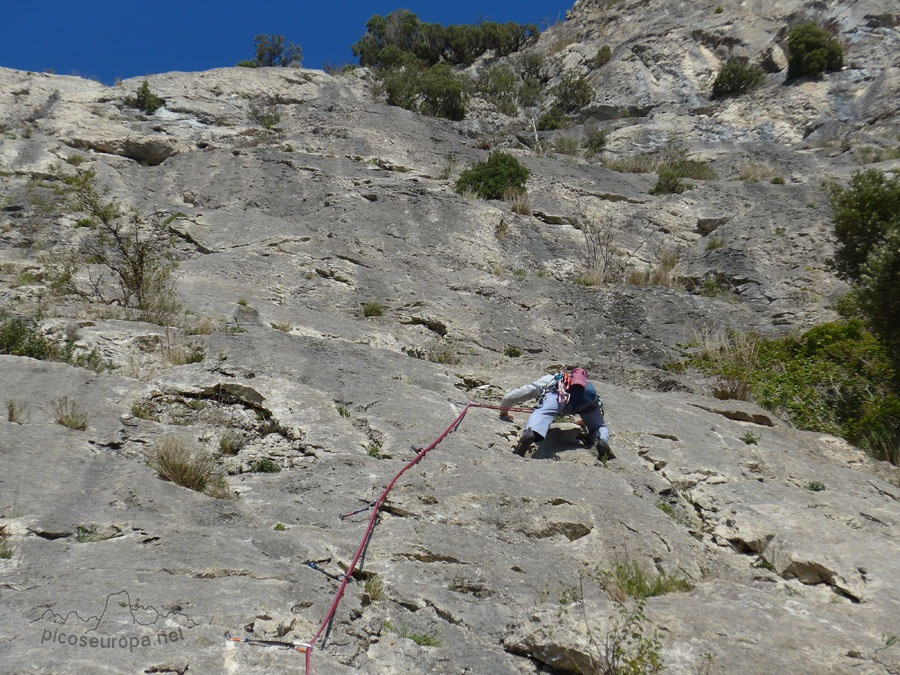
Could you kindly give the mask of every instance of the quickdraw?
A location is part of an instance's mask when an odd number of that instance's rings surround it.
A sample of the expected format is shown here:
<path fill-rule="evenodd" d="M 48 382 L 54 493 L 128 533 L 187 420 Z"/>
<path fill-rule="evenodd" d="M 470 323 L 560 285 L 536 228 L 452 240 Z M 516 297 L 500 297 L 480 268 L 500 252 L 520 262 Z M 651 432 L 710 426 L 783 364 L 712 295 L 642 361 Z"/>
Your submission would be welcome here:
<path fill-rule="evenodd" d="M 306 562 L 307 566 L 315 570 L 320 572 L 333 580 L 340 582 L 344 580 L 344 579 L 351 580 L 346 574 L 335 575 L 330 573 L 317 565 L 315 562 Z"/>
<path fill-rule="evenodd" d="M 263 646 L 268 646 L 286 649 L 290 649 L 302 653 L 308 653 L 312 648 L 311 644 L 299 642 L 290 642 L 252 638 L 248 638 L 233 636 L 226 634 L 225 639 L 230 642 L 245 643 Z"/>

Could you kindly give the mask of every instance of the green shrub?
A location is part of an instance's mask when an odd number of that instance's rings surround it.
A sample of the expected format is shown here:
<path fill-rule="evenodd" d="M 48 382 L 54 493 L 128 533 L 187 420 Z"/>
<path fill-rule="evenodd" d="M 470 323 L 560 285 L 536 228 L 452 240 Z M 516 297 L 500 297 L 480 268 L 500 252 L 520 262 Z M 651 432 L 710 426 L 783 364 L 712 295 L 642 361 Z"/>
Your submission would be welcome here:
<path fill-rule="evenodd" d="M 590 61 L 593 65 L 598 67 L 607 63 L 611 60 L 612 52 L 609 45 L 602 45 L 599 49 L 595 57 Z"/>
<path fill-rule="evenodd" d="M 576 113 L 589 104 L 593 97 L 594 91 L 586 76 L 571 71 L 564 73 L 560 82 L 551 90 L 555 98 L 554 107 L 561 109 L 564 113 L 571 114 Z"/>
<path fill-rule="evenodd" d="M 867 450 L 878 458 L 900 464 L 900 390 L 886 349 L 860 321 L 852 320 L 847 322 L 826 323 L 799 335 L 775 340 L 761 341 L 750 336 L 734 336 L 731 342 L 705 350 L 691 359 L 689 363 L 712 375 L 746 383 L 758 403 L 782 415 L 799 428 L 839 435 Z"/>
<path fill-rule="evenodd" d="M 565 127 L 566 125 L 565 115 L 560 108 L 551 108 L 551 110 L 543 114 L 537 121 L 536 126 L 538 131 L 547 131 L 560 129 Z"/>
<path fill-rule="evenodd" d="M 843 65 L 843 50 L 833 36 L 814 22 L 810 22 L 796 27 L 791 31 L 788 37 L 788 46 L 789 56 L 787 78 L 793 78 L 809 75 L 817 75 L 826 71 L 840 70 Z"/>
<path fill-rule="evenodd" d="M 402 67 L 377 72 L 383 83 L 387 104 L 428 115 L 455 120 L 463 119 L 466 111 L 467 95 L 461 79 L 455 75 L 448 64 L 438 64 L 426 70 L 422 68 L 421 63 L 414 60 L 405 60 Z"/>
<path fill-rule="evenodd" d="M 476 163 L 473 167 L 462 172 L 456 184 L 456 190 L 460 193 L 471 191 L 486 199 L 501 199 L 509 188 L 523 192 L 530 171 L 521 165 L 516 158 L 508 154 L 496 152 L 490 155 L 488 161 Z"/>
<path fill-rule="evenodd" d="M 277 66 L 286 67 L 295 66 L 300 67 L 303 59 L 301 47 L 292 43 L 285 43 L 285 36 L 277 35 L 259 34 L 254 39 L 256 56 L 254 62 L 257 67 Z"/>
<path fill-rule="evenodd" d="M 661 164 L 660 169 L 668 170 L 674 172 L 681 178 L 687 178 L 699 180 L 714 180 L 718 178 L 717 174 L 704 162 L 695 160 L 681 159 L 672 159 Z"/>
<path fill-rule="evenodd" d="M 166 104 L 164 99 L 153 94 L 150 90 L 148 81 L 145 80 L 142 85 L 137 89 L 135 97 L 126 97 L 124 100 L 125 105 L 143 110 L 146 114 L 150 115 L 154 114 L 156 110 Z"/>
<path fill-rule="evenodd" d="M 376 317 L 384 315 L 385 310 L 384 306 L 377 302 L 372 302 L 364 303 L 362 309 L 364 317 Z"/>
<path fill-rule="evenodd" d="M 251 60 L 241 60 L 234 65 L 237 67 L 253 68 L 257 67 L 255 61 Z"/>
<path fill-rule="evenodd" d="M 276 473 L 281 471 L 281 467 L 275 462 L 269 459 L 261 459 L 254 463 L 251 468 L 252 472 L 267 473 Z"/>
<path fill-rule="evenodd" d="M 764 80 L 764 71 L 758 66 L 749 63 L 746 57 L 732 57 L 726 61 L 713 84 L 712 91 L 712 98 L 717 99 L 744 94 L 758 86 Z"/>
<path fill-rule="evenodd" d="M 616 590 L 638 600 L 659 596 L 671 592 L 686 592 L 692 589 L 693 585 L 686 579 L 664 575 L 648 573 L 635 561 L 617 564 L 612 570 L 599 570 L 598 579 L 606 591 Z"/>
<path fill-rule="evenodd" d="M 90 217 L 94 230 L 83 238 L 79 257 L 70 261 L 55 261 L 48 265 L 54 289 L 60 292 L 67 292 L 105 304 L 114 304 L 139 309 L 147 320 L 165 320 L 178 310 L 172 273 L 175 266 L 172 239 L 168 223 L 159 211 L 144 219 L 135 210 L 127 213 L 115 202 L 107 201 L 96 185 L 96 172 L 92 169 L 84 170 L 79 167 L 74 175 L 60 175 L 62 186 L 58 190 L 72 209 Z M 90 263 L 96 271 L 87 285 L 76 283 L 75 276 L 79 266 Z M 110 294 L 109 285 L 118 286 L 118 293 Z"/>
<path fill-rule="evenodd" d="M 387 104 L 413 111 L 417 111 L 417 84 L 420 74 L 418 69 L 414 66 L 410 66 L 380 73 L 384 89 Z"/>
<path fill-rule="evenodd" d="M 508 64 L 497 64 L 481 71 L 475 82 L 476 89 L 480 94 L 505 114 L 513 115 L 518 111 L 515 104 L 518 88 L 516 75 Z"/>
<path fill-rule="evenodd" d="M 20 318 L 8 318 L 0 311 L 0 354 L 8 354 L 20 356 L 25 356 L 41 360 L 54 360 L 57 356 L 57 352 L 53 344 L 37 332 L 36 326 Z"/>
<path fill-rule="evenodd" d="M 462 120 L 465 116 L 467 96 L 460 79 L 454 75 L 449 64 L 437 64 L 426 70 L 418 81 L 417 92 L 421 97 L 420 112 L 427 115 L 454 120 Z"/>
<path fill-rule="evenodd" d="M 531 107 L 538 106 L 541 100 L 543 92 L 543 87 L 540 81 L 536 79 L 530 78 L 524 80 L 518 89 L 518 102 L 525 107 Z"/>
<path fill-rule="evenodd" d="M 658 181 L 650 191 L 650 194 L 656 195 L 667 194 L 680 194 L 693 187 L 680 181 L 681 174 L 676 171 L 668 168 L 661 168 L 658 172 Z"/>
<path fill-rule="evenodd" d="M 900 174 L 889 177 L 874 169 L 853 174 L 848 188 L 831 182 L 828 188 L 838 246 L 833 260 L 839 276 L 853 283 L 852 300 L 858 310 L 869 322 L 890 353 L 895 373 L 900 377 L 900 282 Z"/>

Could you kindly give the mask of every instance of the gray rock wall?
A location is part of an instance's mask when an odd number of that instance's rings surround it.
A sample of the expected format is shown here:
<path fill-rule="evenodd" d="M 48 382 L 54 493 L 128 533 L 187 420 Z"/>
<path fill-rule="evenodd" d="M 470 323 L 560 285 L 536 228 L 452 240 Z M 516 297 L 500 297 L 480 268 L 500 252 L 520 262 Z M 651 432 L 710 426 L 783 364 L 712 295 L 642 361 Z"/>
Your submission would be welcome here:
<path fill-rule="evenodd" d="M 369 512 L 338 518 L 375 500 L 400 469 L 447 428 L 468 402 L 497 404 L 503 392 L 555 369 L 584 364 L 603 396 L 616 459 L 603 464 L 578 442 L 572 420 L 561 421 L 527 460 L 510 452 L 527 418 L 502 423 L 493 411 L 472 408 L 458 428 L 396 483 L 327 635 L 311 654 L 315 673 L 589 673 L 637 601 L 612 588 L 606 575 L 622 564 L 686 582 L 690 589 L 647 598 L 642 628 L 658 637 L 664 673 L 893 673 L 898 668 L 898 472 L 834 436 L 800 431 L 755 404 L 712 399 L 702 379 L 661 368 L 702 332 L 732 329 L 778 335 L 834 318 L 830 303 L 846 289 L 827 266 L 834 245 L 822 179 L 846 179 L 855 169 L 852 147 L 868 143 L 890 147 L 897 135 L 897 32 L 892 3 L 747 3 L 722 7 L 654 2 L 581 2 L 538 42 L 550 68 L 585 70 L 598 92 L 581 122 L 562 134 L 580 134 L 596 122 L 609 133 L 608 159 L 656 149 L 674 140 L 719 175 L 679 195 L 649 195 L 657 176 L 614 172 L 586 158 L 532 150 L 527 116 L 504 117 L 480 100 L 462 122 L 431 119 L 385 105 L 373 96 L 363 71 L 339 77 L 302 69 L 223 69 L 147 77 L 167 105 L 150 117 L 123 105 L 144 78 L 109 87 L 75 78 L 0 69 L 0 302 L 8 314 L 35 316 L 47 338 L 98 356 L 111 370 L 0 355 L 0 399 L 10 411 L 0 430 L 0 671 L 15 673 L 136 672 L 265 673 L 301 670 L 304 656 L 289 650 L 226 641 L 226 635 L 303 643 L 314 636 L 361 541 Z M 171 215 L 178 299 L 187 313 L 165 328 L 120 310 L 50 293 L 49 265 L 76 250 L 87 231 L 51 190 L 80 163 L 122 207 Z M 846 68 L 817 80 L 784 84 L 784 30 L 806 15 L 834 22 L 847 52 Z M 485 143 L 516 155 L 531 171 L 526 212 L 456 195 L 453 181 L 468 164 L 488 157 Z M 219 499 L 161 479 L 152 465 L 155 449 L 168 438 L 211 454 L 224 482 Z M 731 52 L 769 61 L 767 81 L 751 95 L 714 104 L 707 98 L 714 74 Z M 587 267 L 584 227 L 610 232 L 619 276 L 600 286 L 578 284 Z M 654 268 L 666 254 L 677 258 L 675 287 L 630 285 L 625 274 Z M 273 98 L 281 120 L 268 131 L 251 119 L 250 103 Z M 738 179 L 747 164 L 778 172 L 785 184 Z M 86 415 L 83 431 L 56 423 L 62 408 Z M 613 47 L 611 63 L 591 69 L 587 61 L 603 43 Z M 711 298 L 697 290 L 709 279 L 728 292 Z M 367 302 L 383 309 L 365 317 Z"/>

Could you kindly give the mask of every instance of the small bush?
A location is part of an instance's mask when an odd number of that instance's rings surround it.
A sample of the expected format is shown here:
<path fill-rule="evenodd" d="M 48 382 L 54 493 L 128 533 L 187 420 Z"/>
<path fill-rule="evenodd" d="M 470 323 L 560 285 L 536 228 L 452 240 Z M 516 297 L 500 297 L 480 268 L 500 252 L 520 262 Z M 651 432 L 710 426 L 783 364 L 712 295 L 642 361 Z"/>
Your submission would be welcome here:
<path fill-rule="evenodd" d="M 796 27 L 790 32 L 787 42 L 789 54 L 787 78 L 794 78 L 809 75 L 817 75 L 826 71 L 840 70 L 843 65 L 843 50 L 833 36 L 814 22 L 810 22 Z"/>
<path fill-rule="evenodd" d="M 134 97 L 125 97 L 124 102 L 127 106 L 143 110 L 146 114 L 151 115 L 157 110 L 165 104 L 165 99 L 157 96 L 150 91 L 149 84 L 146 79 L 138 89 Z"/>
<path fill-rule="evenodd" d="M 544 113 L 538 120 L 536 124 L 537 131 L 550 131 L 565 128 L 566 124 L 565 116 L 560 108 L 553 108 L 549 111 Z"/>
<path fill-rule="evenodd" d="M 456 183 L 456 190 L 460 193 L 466 190 L 471 190 L 484 199 L 501 199 L 508 188 L 521 191 L 525 189 L 525 184 L 529 175 L 529 170 L 521 165 L 516 158 L 508 154 L 498 152 L 491 154 L 487 162 L 479 162 L 471 168 L 463 171 Z"/>
<path fill-rule="evenodd" d="M 659 596 L 671 592 L 688 592 L 694 587 L 687 579 L 648 573 L 635 561 L 618 564 L 611 570 L 599 570 L 598 579 L 606 591 L 612 591 L 615 596 L 623 594 L 638 600 Z"/>
<path fill-rule="evenodd" d="M 461 120 L 465 117 L 467 96 L 462 83 L 459 78 L 455 76 L 449 64 L 437 64 L 424 72 L 418 81 L 417 92 L 421 97 L 422 101 L 419 107 L 419 111 L 427 115 L 454 120 Z"/>
<path fill-rule="evenodd" d="M 241 60 L 235 64 L 235 67 L 253 68 L 257 67 L 255 61 L 251 60 Z"/>
<path fill-rule="evenodd" d="M 754 445 L 758 444 L 759 436 L 749 431 L 741 436 L 739 440 L 743 441 L 746 445 Z"/>
<path fill-rule="evenodd" d="M 517 348 L 511 346 L 504 349 L 504 355 L 511 358 L 516 358 L 521 356 L 522 352 Z"/>
<path fill-rule="evenodd" d="M 712 91 L 712 98 L 718 99 L 745 94 L 758 86 L 764 80 L 764 71 L 758 66 L 749 63 L 747 59 L 742 57 L 732 57 L 726 61 L 713 84 Z"/>
<path fill-rule="evenodd" d="M 168 321 L 178 308 L 172 273 L 175 267 L 172 235 L 163 213 L 155 212 L 145 219 L 135 211 L 127 212 L 116 202 L 106 201 L 105 194 L 96 186 L 96 172 L 92 169 L 84 170 L 79 167 L 74 175 L 59 175 L 62 186 L 57 189 L 73 210 L 89 217 L 92 222 L 92 232 L 82 238 L 80 252 L 75 260 L 49 261 L 51 283 L 57 292 L 70 293 L 105 304 L 113 304 L 140 309 L 145 320 Z M 76 273 L 81 265 L 91 265 L 89 283 L 76 283 Z M 118 294 L 111 295 L 108 286 L 118 286 Z"/>
<path fill-rule="evenodd" d="M 367 454 L 371 457 L 378 459 L 382 459 L 383 457 L 380 446 L 376 444 L 371 444 L 367 450 Z"/>
<path fill-rule="evenodd" d="M 212 457 L 205 453 L 192 451 L 181 438 L 167 437 L 156 443 L 150 464 L 157 470 L 160 477 L 185 487 L 201 492 L 215 484 L 215 463 Z"/>
<path fill-rule="evenodd" d="M 806 484 L 806 489 L 812 491 L 816 492 L 825 490 L 826 488 L 825 484 L 821 482 L 817 481 L 811 481 Z"/>
<path fill-rule="evenodd" d="M 505 114 L 514 115 L 517 111 L 515 103 L 518 91 L 516 76 L 508 64 L 497 64 L 481 71 L 475 82 L 476 89 L 480 94 Z"/>
<path fill-rule="evenodd" d="M 58 353 L 53 344 L 45 338 L 39 334 L 35 326 L 20 318 L 7 318 L 5 314 L 0 313 L 0 354 L 7 354 L 30 357 L 41 360 L 54 360 Z"/>
<path fill-rule="evenodd" d="M 258 473 L 276 473 L 281 471 L 281 467 L 275 462 L 269 459 L 261 459 L 254 463 L 251 468 L 252 471 Z"/>
<path fill-rule="evenodd" d="M 588 105 L 592 100 L 594 93 L 593 88 L 585 75 L 570 71 L 563 74 L 561 80 L 551 91 L 555 97 L 554 107 L 561 109 L 564 113 L 575 114 Z"/>
<path fill-rule="evenodd" d="M 611 60 L 612 54 L 611 48 L 607 45 L 604 45 L 599 48 L 597 53 L 593 59 L 591 59 L 591 64 L 597 67 L 601 66 L 607 63 Z"/>
<path fill-rule="evenodd" d="M 670 169 L 659 169 L 657 182 L 650 191 L 651 195 L 674 194 L 681 194 L 686 190 L 691 188 L 691 186 L 680 181 L 680 175 L 677 171 Z"/>
<path fill-rule="evenodd" d="M 373 301 L 363 304 L 362 308 L 363 316 L 366 317 L 377 317 L 382 316 L 385 312 L 384 306 L 377 302 Z"/>

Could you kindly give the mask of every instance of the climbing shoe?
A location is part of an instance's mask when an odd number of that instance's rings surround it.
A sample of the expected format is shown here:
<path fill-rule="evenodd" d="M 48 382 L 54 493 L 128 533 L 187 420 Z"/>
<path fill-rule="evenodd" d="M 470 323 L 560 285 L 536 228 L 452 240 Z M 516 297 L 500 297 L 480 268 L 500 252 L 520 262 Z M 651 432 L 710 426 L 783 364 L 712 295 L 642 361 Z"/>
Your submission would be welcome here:
<path fill-rule="evenodd" d="M 615 455 L 611 450 L 607 442 L 601 438 L 598 438 L 596 444 L 597 451 L 599 460 L 603 461 L 615 459 Z"/>
<path fill-rule="evenodd" d="M 532 430 L 528 429 L 522 435 L 518 441 L 513 452 L 517 455 L 524 457 L 529 448 L 535 443 L 536 438 L 535 434 Z"/>

